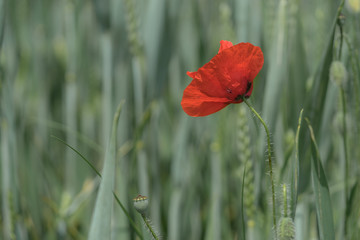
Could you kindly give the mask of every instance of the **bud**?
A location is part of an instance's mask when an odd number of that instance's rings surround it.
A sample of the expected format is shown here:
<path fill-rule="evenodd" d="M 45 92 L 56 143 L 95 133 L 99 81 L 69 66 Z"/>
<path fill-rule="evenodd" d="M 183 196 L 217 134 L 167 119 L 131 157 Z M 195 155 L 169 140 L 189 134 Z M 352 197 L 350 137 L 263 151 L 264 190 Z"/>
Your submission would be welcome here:
<path fill-rule="evenodd" d="M 346 19 L 345 15 L 344 15 L 341 13 L 338 17 L 337 21 L 339 25 L 343 26 L 345 23 L 345 19 Z"/>
<path fill-rule="evenodd" d="M 330 77 L 331 81 L 332 81 L 339 86 L 341 86 L 346 82 L 347 78 L 347 72 L 345 67 L 342 62 L 338 61 L 333 61 L 330 67 Z"/>
<path fill-rule="evenodd" d="M 278 239 L 281 240 L 294 240 L 295 238 L 295 234 L 294 223 L 291 217 L 283 217 L 279 219 L 278 234 Z"/>
<path fill-rule="evenodd" d="M 293 219 L 290 217 L 288 217 L 288 212 L 287 193 L 287 189 L 286 184 L 282 184 L 283 192 L 283 203 L 282 216 L 279 221 L 278 226 L 278 239 L 281 240 L 294 240 L 295 238 L 295 229 Z"/>
<path fill-rule="evenodd" d="M 140 214 L 144 215 L 146 212 L 148 206 L 148 202 L 149 202 L 147 197 L 146 196 L 138 195 L 137 197 L 133 199 L 133 204 L 135 208 Z"/>

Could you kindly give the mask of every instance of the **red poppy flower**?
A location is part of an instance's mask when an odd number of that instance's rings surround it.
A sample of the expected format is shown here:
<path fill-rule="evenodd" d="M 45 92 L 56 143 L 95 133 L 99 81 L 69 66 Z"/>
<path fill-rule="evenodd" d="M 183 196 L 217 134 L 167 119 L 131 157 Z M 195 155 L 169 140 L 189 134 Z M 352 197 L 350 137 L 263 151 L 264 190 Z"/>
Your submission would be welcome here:
<path fill-rule="evenodd" d="M 231 103 L 241 103 L 244 97 L 247 98 L 251 95 L 253 87 L 253 80 L 262 68 L 264 60 L 262 52 L 260 48 L 249 43 L 240 43 L 234 46 L 230 41 L 221 40 L 218 54 L 214 56 L 211 60 L 195 72 L 187 72 L 187 75 L 193 78 L 192 82 L 188 85 L 184 91 L 181 103 L 183 110 L 189 115 L 194 117 L 205 116 L 216 112 L 222 109 Z"/>

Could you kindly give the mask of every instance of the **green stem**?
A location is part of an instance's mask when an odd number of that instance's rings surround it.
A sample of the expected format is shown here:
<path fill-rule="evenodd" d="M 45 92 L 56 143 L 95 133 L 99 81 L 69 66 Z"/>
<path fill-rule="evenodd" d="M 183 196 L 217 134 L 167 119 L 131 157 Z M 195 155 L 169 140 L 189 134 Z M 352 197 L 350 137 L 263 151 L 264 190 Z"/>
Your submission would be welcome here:
<path fill-rule="evenodd" d="M 341 95 L 343 110 L 343 142 L 345 159 L 344 176 L 344 185 L 345 195 L 345 203 L 347 209 L 348 193 L 348 170 L 349 168 L 348 163 L 347 144 L 347 138 L 346 119 L 346 101 L 344 89 L 341 85 L 340 90 Z M 344 228 L 344 233 L 346 237 L 347 224 L 347 220 L 346 213 L 345 211 Z"/>
<path fill-rule="evenodd" d="M 150 231 L 155 240 L 159 240 L 159 239 L 153 229 L 150 223 L 149 224 L 149 219 L 145 217 L 147 216 L 143 215 L 145 214 L 141 214 L 142 217 L 146 225 Z"/>
<path fill-rule="evenodd" d="M 346 139 L 347 141 L 346 126 L 346 99 L 344 89 L 342 85 L 340 87 L 340 91 L 343 110 L 343 142 L 345 159 L 344 174 L 344 178 L 345 204 L 346 208 L 344 218 L 344 235 L 346 238 L 347 234 L 347 211 L 348 205 L 347 207 L 348 195 L 348 161 L 347 146 Z M 343 28 L 341 19 L 342 17 L 339 12 L 338 16 L 338 20 L 337 23 L 339 27 L 340 33 L 340 42 L 338 59 L 339 61 L 341 60 L 342 50 L 342 45 L 344 36 L 343 35 Z"/>
<path fill-rule="evenodd" d="M 123 211 L 124 213 L 127 217 L 130 223 L 130 224 L 135 231 L 139 238 L 142 240 L 144 239 L 139 229 L 137 228 L 135 223 L 130 216 L 130 215 L 123 205 L 118 197 L 115 192 L 113 192 L 113 196 L 114 196 L 117 202 Z"/>
<path fill-rule="evenodd" d="M 340 61 L 342 53 L 343 37 L 343 28 L 341 23 L 339 21 L 338 26 L 339 24 L 340 36 L 340 42 L 339 51 L 339 55 L 338 57 L 339 61 Z"/>
<path fill-rule="evenodd" d="M 288 217 L 287 204 L 287 191 L 286 184 L 283 184 L 283 197 L 284 217 Z"/>
<path fill-rule="evenodd" d="M 244 97 L 243 100 L 246 103 L 249 108 L 256 116 L 260 121 L 262 124 L 266 132 L 267 136 L 267 145 L 268 157 L 270 176 L 271 183 L 272 197 L 272 206 L 273 220 L 273 224 L 275 236 L 275 238 L 277 237 L 276 220 L 276 213 L 275 196 L 275 192 L 274 181 L 272 165 L 271 152 L 272 152 L 270 142 L 270 134 L 267 126 L 264 121 L 261 117 L 256 111 L 248 102 Z"/>

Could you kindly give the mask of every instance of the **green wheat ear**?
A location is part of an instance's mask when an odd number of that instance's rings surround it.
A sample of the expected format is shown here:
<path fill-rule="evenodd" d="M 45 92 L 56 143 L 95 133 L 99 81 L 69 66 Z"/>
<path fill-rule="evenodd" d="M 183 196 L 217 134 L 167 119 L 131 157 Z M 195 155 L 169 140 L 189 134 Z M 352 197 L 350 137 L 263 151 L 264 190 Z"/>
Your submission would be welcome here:
<path fill-rule="evenodd" d="M 239 108 L 238 118 L 237 125 L 237 136 L 238 158 L 245 169 L 244 193 L 244 207 L 247 218 L 247 223 L 248 227 L 254 227 L 254 221 L 255 207 L 254 200 L 255 202 L 254 185 L 254 178 L 253 163 L 251 160 L 251 155 L 250 132 L 249 125 L 246 113 L 246 108 L 243 104 Z"/>
<path fill-rule="evenodd" d="M 289 217 L 290 214 L 288 209 L 287 193 L 287 189 L 286 184 L 283 184 L 283 198 L 282 215 L 279 221 L 278 226 L 278 240 L 294 240 L 295 238 L 295 228 L 294 223 L 291 217 Z"/>
<path fill-rule="evenodd" d="M 136 12 L 134 4 L 132 0 L 125 0 L 126 20 L 126 25 L 128 37 L 128 41 L 130 46 L 130 50 L 133 55 L 136 56 L 140 56 L 142 53 L 142 44 L 140 40 L 139 33 L 139 23 Z"/>

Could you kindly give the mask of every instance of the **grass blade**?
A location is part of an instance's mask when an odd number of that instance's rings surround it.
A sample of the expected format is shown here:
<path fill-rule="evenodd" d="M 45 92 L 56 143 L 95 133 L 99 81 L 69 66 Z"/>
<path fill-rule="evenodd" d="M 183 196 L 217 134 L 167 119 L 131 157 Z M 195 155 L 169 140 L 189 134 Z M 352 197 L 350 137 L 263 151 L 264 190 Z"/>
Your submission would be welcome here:
<path fill-rule="evenodd" d="M 76 153 L 91 167 L 96 173 L 99 177 L 102 177 L 100 173 L 98 171 L 84 156 L 74 148 L 67 143 L 61 139 L 53 135 L 51 135 L 51 137 L 59 141 L 68 147 Z"/>
<path fill-rule="evenodd" d="M 356 182 L 351 189 L 349 198 L 347 202 L 346 209 L 346 216 L 348 219 L 351 214 L 351 210 L 356 208 L 352 208 L 352 204 L 354 203 L 354 200 L 356 196 L 357 192 L 358 182 Z"/>
<path fill-rule="evenodd" d="M 11 204 L 9 196 L 11 195 L 12 191 L 11 192 L 12 186 L 11 179 L 12 171 L 9 142 L 9 128 L 6 120 L 1 119 L 0 126 L 1 131 L 0 142 L 0 148 L 1 152 L 0 156 L 1 188 L 1 200 L 2 204 L 1 211 L 1 216 L 2 234 L 5 239 L 10 239 L 12 235 L 13 229 L 11 215 Z"/>
<path fill-rule="evenodd" d="M 335 240 L 335 234 L 333 220 L 333 216 L 330 195 L 327 181 L 324 170 L 321 163 L 320 156 L 312 127 L 309 121 L 306 117 L 305 119 L 307 121 L 310 133 L 311 141 L 312 158 L 311 167 L 312 182 L 313 190 L 315 194 L 315 200 L 316 210 L 318 225 L 319 234 L 321 240 Z"/>
<path fill-rule="evenodd" d="M 290 192 L 291 190 L 290 199 L 290 210 L 291 210 L 290 214 L 293 220 L 295 219 L 296 208 L 298 193 L 299 172 L 299 138 L 301 123 L 302 120 L 303 108 L 300 113 L 296 135 L 295 140 L 295 154 L 294 161 L 292 161 L 291 168 L 291 173 Z"/>
<path fill-rule="evenodd" d="M 0 0 L 0 52 L 1 54 L 1 49 L 4 35 L 5 29 L 6 13 L 6 4 L 5 0 Z"/>
<path fill-rule="evenodd" d="M 279 96 L 283 88 L 281 87 L 284 81 L 284 69 L 288 69 L 287 57 L 285 53 L 287 52 L 287 44 L 286 40 L 287 36 L 286 30 L 287 14 L 287 1 L 281 0 L 279 4 L 278 10 L 278 14 L 276 36 L 273 40 L 271 53 L 268 57 L 269 66 L 266 78 L 266 86 L 264 94 L 262 111 L 264 119 L 266 119 L 269 129 L 274 129 L 279 108 L 278 108 L 280 100 L 277 96 Z"/>
<path fill-rule="evenodd" d="M 132 218 L 131 218 L 129 213 L 118 197 L 114 191 L 113 194 L 113 195 L 116 201 L 128 219 L 130 223 L 130 224 L 138 236 L 141 240 L 143 239 L 143 237 Z M 76 153 L 93 169 L 97 175 L 98 176 L 101 178 L 102 176 L 92 163 L 87 159 L 78 151 L 67 143 L 61 139 L 53 135 L 50 136 L 55 139 L 56 139 L 68 147 Z"/>
<path fill-rule="evenodd" d="M 331 63 L 333 59 L 333 50 L 334 40 L 336 25 L 337 20 L 342 10 L 344 4 L 344 0 L 342 0 L 340 4 L 336 15 L 333 21 L 333 24 L 331 30 L 330 36 L 326 46 L 326 49 L 322 57 L 322 60 L 314 78 L 314 85 L 312 89 L 312 96 L 309 100 L 307 104 L 308 108 L 310 111 L 311 120 L 316 131 L 320 131 L 320 125 L 322 120 L 324 109 L 329 79 L 329 71 Z"/>
<path fill-rule="evenodd" d="M 243 240 L 246 240 L 246 229 L 244 215 L 244 191 L 245 179 L 246 169 L 246 165 L 244 165 L 243 178 L 241 192 L 241 226 L 243 230 L 241 236 Z"/>
<path fill-rule="evenodd" d="M 124 101 L 121 101 L 116 112 L 114 116 L 112 129 L 110 141 L 105 154 L 105 158 L 103 170 L 102 179 L 99 190 L 91 223 L 90 228 L 88 239 L 92 240 L 103 239 L 111 239 L 111 221 L 113 201 L 113 191 L 115 175 L 116 146 L 116 140 L 117 126 L 120 114 Z"/>

